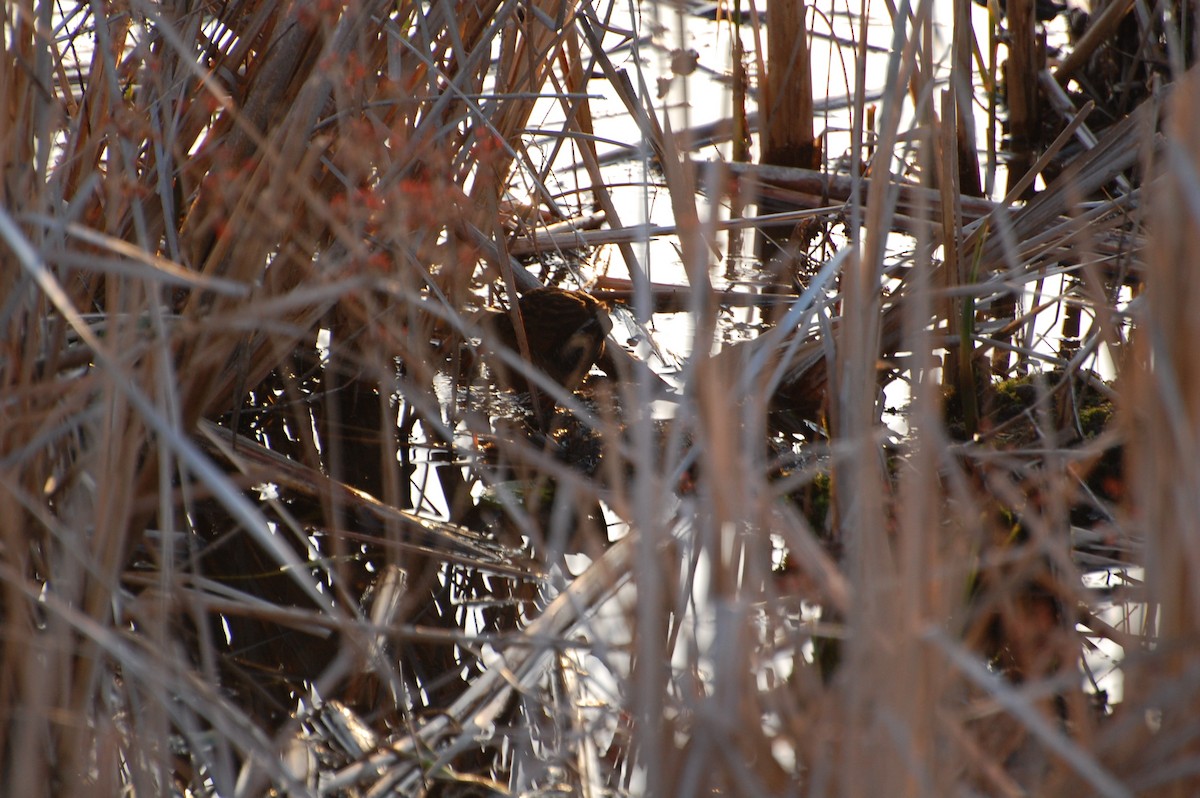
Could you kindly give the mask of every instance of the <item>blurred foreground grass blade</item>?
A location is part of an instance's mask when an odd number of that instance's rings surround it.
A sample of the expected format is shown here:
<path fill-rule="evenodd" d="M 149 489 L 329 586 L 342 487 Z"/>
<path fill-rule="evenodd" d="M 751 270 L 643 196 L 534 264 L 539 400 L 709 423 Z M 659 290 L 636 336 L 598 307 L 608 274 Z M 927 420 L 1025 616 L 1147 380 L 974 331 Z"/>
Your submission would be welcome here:
<path fill-rule="evenodd" d="M 1200 688 L 1195 677 L 1194 643 L 1200 636 L 1200 596 L 1195 577 L 1200 558 L 1197 499 L 1200 495 L 1200 367 L 1192 348 L 1200 333 L 1200 318 L 1196 311 L 1200 296 L 1193 255 L 1200 230 L 1200 90 L 1200 76 L 1190 73 L 1176 85 L 1167 112 L 1165 146 L 1153 165 L 1157 174 L 1155 195 L 1151 198 L 1146 290 L 1133 345 L 1126 397 L 1130 428 L 1130 466 L 1137 494 L 1136 519 L 1146 536 L 1147 633 L 1155 634 L 1154 646 L 1129 670 L 1130 711 L 1152 713 L 1154 732 L 1178 739 L 1178 750 L 1143 752 L 1134 766 L 1147 794 L 1173 794 L 1172 780 L 1158 775 L 1176 770 L 1182 762 L 1194 760 L 1200 742 L 1187 725 L 1200 709 Z M 1195 787 L 1200 781 L 1195 776 L 1177 782 Z"/>

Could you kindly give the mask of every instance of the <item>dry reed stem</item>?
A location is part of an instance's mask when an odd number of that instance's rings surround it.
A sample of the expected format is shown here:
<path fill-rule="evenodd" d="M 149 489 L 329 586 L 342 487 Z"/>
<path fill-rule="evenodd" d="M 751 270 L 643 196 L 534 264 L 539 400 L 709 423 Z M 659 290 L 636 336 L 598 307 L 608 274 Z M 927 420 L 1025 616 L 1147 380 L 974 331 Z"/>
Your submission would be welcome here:
<path fill-rule="evenodd" d="M 1188 792 L 1192 762 L 1194 547 L 1187 532 L 1195 381 L 1185 355 L 1194 168 L 1191 77 L 1179 87 L 1163 176 L 1110 199 L 1094 199 L 1157 140 L 1155 101 L 1109 129 L 1035 202 L 1010 208 L 954 190 L 955 115 L 966 112 L 966 30 L 956 29 L 955 96 L 945 98 L 942 181 L 931 184 L 937 153 L 903 150 L 934 126 L 930 4 L 895 9 L 895 44 L 870 178 L 736 165 L 733 173 L 781 185 L 774 197 L 820 207 L 784 217 L 743 217 L 736 227 L 831 218 L 831 197 L 851 233 L 756 339 L 717 351 L 732 304 L 713 282 L 722 239 L 719 179 L 695 166 L 696 128 L 677 133 L 611 49 L 610 8 L 586 3 L 276 5 L 237 1 L 186 9 L 135 2 L 95 19 L 90 6 L 67 11 L 50 37 L 50 5 L 17 4 L 4 18 L 0 129 L 6 160 L 0 192 L 0 588 L 0 792 L 32 796 L 92 792 L 227 794 L 440 788 L 455 782 L 534 793 L 562 780 L 581 793 L 864 794 Z M 490 418 L 446 363 L 463 360 L 484 286 L 514 295 L 540 283 L 511 256 L 554 249 L 579 285 L 578 249 L 617 245 L 629 273 L 632 303 L 644 323 L 665 288 L 650 282 L 644 253 L 653 234 L 678 246 L 688 285 L 668 286 L 695 322 L 670 425 L 650 413 L 662 379 L 615 345 L 609 384 L 591 402 L 531 375 L 574 420 L 568 433 L 603 442 L 598 464 L 567 463 L 577 439 L 524 435 L 517 421 Z M 1060 368 L 1017 413 L 973 440 L 952 440 L 939 381 L 955 299 L 986 307 L 1029 293 L 1023 311 L 955 342 L 966 355 L 995 347 Z M 1138 331 L 1122 385 L 1136 470 L 1126 513 L 1083 481 L 1117 433 L 1078 444 L 1079 404 L 1099 344 L 1121 351 L 1131 304 Z M 1130 541 L 1145 539 L 1147 584 L 1158 628 L 1129 631 L 1092 614 L 1068 549 L 1082 503 L 1106 519 L 1083 533 L 1111 544 L 1106 563 L 1142 554 Z M 626 107 L 642 139 L 620 145 L 656 156 L 674 225 L 630 226 L 598 151 L 597 86 Z M 1127 669 L 1126 718 L 1092 719 L 1078 686 L 1076 619 L 1141 654 Z M 630 532 L 571 577 L 561 554 L 598 504 Z M 1078 308 L 1096 317 L 1072 349 L 1048 351 L 1041 337 L 1053 315 Z M 1122 283 L 1141 276 L 1138 202 L 1157 202 L 1145 296 L 1131 303 Z M 886 442 L 879 389 L 904 382 L 911 395 L 903 438 Z M 355 752 L 317 722 L 326 709 L 371 729 Z M 608 229 L 561 236 L 544 225 L 583 218 L 590 198 Z M 962 240 L 950 257 L 979 278 L 942 281 L 936 243 Z M 547 103 L 562 109 L 547 155 L 530 123 Z M 556 170 L 578 158 L 591 185 L 560 192 Z M 867 94 L 855 88 L 853 163 L 860 163 Z M 534 214 L 512 222 L 510 193 L 533 196 Z M 990 648 L 988 612 L 1008 624 L 1005 645 Z M 1065 609 L 1056 624 L 1039 615 L 1038 595 Z M 776 429 L 785 413 L 800 418 L 803 437 Z M 1052 279 L 1078 274 L 1081 288 L 1049 288 Z M 1140 719 L 1143 709 L 1163 710 L 1156 732 Z M 920 185 L 891 172 L 917 165 Z M 764 37 L 754 14 L 759 76 Z M 911 107 L 923 127 L 900 129 Z"/>
<path fill-rule="evenodd" d="M 1148 795 L 1182 795 L 1197 788 L 1197 778 L 1181 773 L 1173 778 L 1164 774 L 1179 772 L 1176 766 L 1197 756 L 1196 736 L 1179 725 L 1196 712 L 1195 658 L 1189 653 L 1200 630 L 1196 627 L 1198 597 L 1193 576 L 1200 557 L 1196 544 L 1197 446 L 1200 377 L 1187 342 L 1195 338 L 1196 281 L 1190 257 L 1200 231 L 1200 181 L 1195 143 L 1198 130 L 1197 77 L 1191 74 L 1178 81 L 1169 104 L 1165 146 L 1153 165 L 1159 177 L 1152 200 L 1145 299 L 1135 334 L 1125 396 L 1129 414 L 1130 464 L 1137 491 L 1136 524 L 1146 534 L 1146 582 L 1154 645 L 1129 672 L 1130 707 L 1156 714 L 1154 735 L 1173 740 L 1170 751 L 1142 760 L 1136 781 Z"/>

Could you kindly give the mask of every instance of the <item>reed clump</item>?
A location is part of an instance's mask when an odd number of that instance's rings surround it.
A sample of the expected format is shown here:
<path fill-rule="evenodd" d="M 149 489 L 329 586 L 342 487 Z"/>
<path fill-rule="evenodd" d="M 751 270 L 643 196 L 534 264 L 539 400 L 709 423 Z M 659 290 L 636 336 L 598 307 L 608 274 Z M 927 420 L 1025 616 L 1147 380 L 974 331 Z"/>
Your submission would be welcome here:
<path fill-rule="evenodd" d="M 227 3 L 10 4 L 0 20 L 0 748 L 0 793 L 15 795 L 697 795 L 1185 795 L 1197 791 L 1198 640 L 1200 375 L 1195 367 L 1198 117 L 1190 15 L 1109 2 L 1059 32 L 1056 62 L 1035 4 L 901 3 L 882 45 L 865 23 L 842 31 L 843 9 L 811 3 L 784 14 L 737 2 L 710 9 L 545 0 L 516 3 Z M 692 124 L 720 96 L 718 120 Z"/>

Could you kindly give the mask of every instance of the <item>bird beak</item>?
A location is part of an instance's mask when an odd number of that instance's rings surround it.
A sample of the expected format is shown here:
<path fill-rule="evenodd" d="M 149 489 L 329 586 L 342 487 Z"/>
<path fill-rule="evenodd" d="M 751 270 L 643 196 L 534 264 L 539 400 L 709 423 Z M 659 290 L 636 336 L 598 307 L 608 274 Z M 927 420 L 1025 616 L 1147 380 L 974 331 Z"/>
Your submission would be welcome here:
<path fill-rule="evenodd" d="M 597 319 L 602 331 L 602 334 L 606 336 L 610 333 L 613 327 L 613 323 L 610 315 L 605 311 L 601 311 Z"/>

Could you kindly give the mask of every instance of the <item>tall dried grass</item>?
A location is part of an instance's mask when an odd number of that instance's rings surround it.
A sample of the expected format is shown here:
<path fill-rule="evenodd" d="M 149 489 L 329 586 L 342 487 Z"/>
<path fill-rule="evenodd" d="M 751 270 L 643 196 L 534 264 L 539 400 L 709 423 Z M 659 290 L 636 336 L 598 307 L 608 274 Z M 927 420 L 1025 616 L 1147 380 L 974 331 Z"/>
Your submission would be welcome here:
<path fill-rule="evenodd" d="M 865 31 L 855 47 L 848 153 L 826 152 L 827 174 L 787 165 L 698 164 L 696 129 L 674 129 L 643 63 L 657 56 L 682 80 L 692 69 L 685 48 L 659 48 L 651 22 L 677 23 L 677 8 L 648 4 L 625 31 L 616 7 L 568 0 L 476 3 L 131 3 L 58 5 L 5 5 L 0 70 L 0 586 L 0 792 L 24 796 L 99 794 L 1076 795 L 1193 794 L 1199 785 L 1196 498 L 1200 493 L 1192 256 L 1200 207 L 1197 97 L 1185 17 L 1107 11 L 1044 89 L 1071 122 L 1056 121 L 1000 203 L 975 194 L 973 97 L 999 87 L 996 69 L 981 74 L 967 3 L 956 2 L 948 83 L 941 83 L 930 1 L 899 4 L 882 102 L 867 108 Z M 606 379 L 581 397 L 539 382 L 568 413 L 558 436 L 541 435 L 478 377 L 476 310 L 549 280 L 587 288 L 589 259 L 609 247 L 617 264 L 595 292 L 630 307 L 621 324 L 645 339 L 636 358 L 611 340 Z M 666 194 L 674 226 L 641 226 L 597 146 L 614 136 L 593 106 L 599 94 L 620 101 L 637 135 L 621 143 Z M 743 229 L 777 230 L 796 229 L 751 276 L 770 288 L 750 299 L 715 268 Z M 1110 75 L 1124 57 L 1126 84 L 1092 120 L 1083 75 Z M 742 23 L 727 26 L 740 79 L 729 134 L 749 125 Z M 653 283 L 649 236 L 674 243 L 685 282 Z M 663 340 L 657 311 L 688 311 L 690 339 Z M 762 72 L 760 9 L 721 6 L 748 26 Z M 1008 75 L 1028 102 L 1040 69 L 1025 62 Z M 748 336 L 730 326 L 730 308 L 759 304 Z M 793 209 L 784 216 L 737 218 L 761 201 Z M 1144 35 L 1135 56 L 1114 45 L 1131 24 Z M 1032 2 L 1009 0 L 1011 18 L 1032 23 Z M 1083 82 L 1073 97 L 1053 90 L 1072 74 Z M 540 274 L 516 260 L 540 252 Z M 1122 658 L 1096 672 L 1100 650 Z M 669 423 L 651 412 L 669 399 Z"/>

